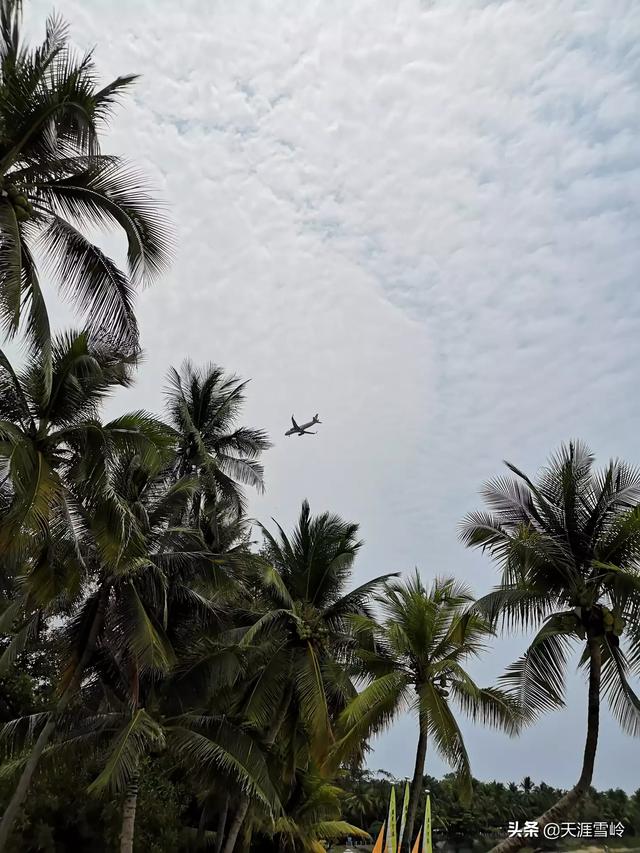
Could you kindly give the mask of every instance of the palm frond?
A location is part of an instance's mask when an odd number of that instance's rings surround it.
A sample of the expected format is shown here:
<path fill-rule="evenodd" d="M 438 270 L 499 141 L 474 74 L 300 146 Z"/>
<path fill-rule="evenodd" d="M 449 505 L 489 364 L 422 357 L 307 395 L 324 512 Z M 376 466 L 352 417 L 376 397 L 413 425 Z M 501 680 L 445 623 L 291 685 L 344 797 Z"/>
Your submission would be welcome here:
<path fill-rule="evenodd" d="M 255 740 L 245 732 L 223 719 L 184 717 L 168 724 L 166 728 L 168 745 L 173 754 L 193 772 L 218 772 L 231 778 L 248 796 L 255 797 L 273 814 L 277 814 L 280 808 L 278 796 L 270 779 L 265 758 Z"/>
<path fill-rule="evenodd" d="M 377 678 L 353 699 L 339 717 L 337 730 L 338 740 L 336 747 L 342 754 L 349 754 L 354 748 L 359 749 L 364 739 L 385 729 L 402 709 L 408 707 L 410 680 L 405 673 L 394 671 Z"/>
<path fill-rule="evenodd" d="M 500 679 L 511 693 L 516 696 L 521 707 L 528 709 L 534 714 L 560 707 L 564 705 L 566 665 L 571 643 L 576 637 L 575 628 L 567 628 L 560 617 L 551 616 L 531 643 L 524 656 L 510 666 Z"/>
<path fill-rule="evenodd" d="M 41 245 L 48 258 L 51 271 L 62 283 L 62 289 L 73 301 L 78 312 L 89 317 L 92 329 L 109 329 L 118 343 L 125 348 L 134 348 L 137 343 L 138 332 L 133 307 L 133 288 L 129 280 L 110 259 L 78 230 L 59 216 L 53 215 L 41 235 Z"/>
<path fill-rule="evenodd" d="M 91 793 L 109 792 L 116 793 L 124 791 L 135 776 L 142 758 L 152 747 L 163 747 L 165 740 L 164 734 L 161 728 L 144 709 L 137 709 L 120 732 L 115 737 L 109 749 L 109 756 L 104 768 L 88 788 Z"/>

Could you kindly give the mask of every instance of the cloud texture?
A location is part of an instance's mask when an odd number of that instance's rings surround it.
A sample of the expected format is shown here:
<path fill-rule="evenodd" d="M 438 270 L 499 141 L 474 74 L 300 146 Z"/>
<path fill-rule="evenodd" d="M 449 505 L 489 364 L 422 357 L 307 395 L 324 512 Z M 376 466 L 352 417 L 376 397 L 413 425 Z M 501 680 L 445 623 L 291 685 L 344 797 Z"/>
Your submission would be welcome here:
<path fill-rule="evenodd" d="M 135 160 L 150 174 L 169 202 L 179 237 L 172 273 L 139 299 L 140 320 L 147 359 L 135 392 L 120 396 L 116 406 L 161 408 L 163 374 L 188 354 L 196 361 L 214 360 L 251 379 L 247 421 L 270 430 L 276 445 L 266 458 L 268 494 L 251 502 L 254 514 L 291 524 L 305 495 L 316 510 L 328 508 L 361 522 L 365 542 L 358 577 L 419 566 L 426 575 L 456 573 L 482 592 L 496 580 L 493 567 L 457 544 L 457 524 L 466 511 L 479 506 L 478 487 L 506 458 L 534 471 L 560 441 L 576 436 L 588 441 L 604 462 L 611 453 L 639 462 L 637 388 L 640 246 L 640 5 L 633 0 L 498 0 L 239 2 L 68 0 L 60 7 L 80 48 L 95 45 L 105 77 L 136 70 L 144 76 L 115 122 L 108 147 Z M 576 681 L 570 691 L 571 711 L 555 714 L 516 742 L 467 727 L 474 772 L 481 778 L 532 778 L 568 786 L 576 777 L 584 726 L 584 686 Z M 630 752 L 639 748 L 606 722 L 595 781 L 598 786 L 638 787 Z M 402 775 L 412 772 L 413 724 L 405 720 L 379 741 L 372 763 Z M 523 649 L 521 640 L 499 642 L 495 656 L 476 669 L 479 678 L 491 679 Z M 292 412 L 305 419 L 317 410 L 325 423 L 314 439 L 282 438 Z M 34 0 L 29 14 L 35 29 L 49 9 L 49 0 Z M 429 769 L 439 774 L 443 765 L 430 757 Z"/>

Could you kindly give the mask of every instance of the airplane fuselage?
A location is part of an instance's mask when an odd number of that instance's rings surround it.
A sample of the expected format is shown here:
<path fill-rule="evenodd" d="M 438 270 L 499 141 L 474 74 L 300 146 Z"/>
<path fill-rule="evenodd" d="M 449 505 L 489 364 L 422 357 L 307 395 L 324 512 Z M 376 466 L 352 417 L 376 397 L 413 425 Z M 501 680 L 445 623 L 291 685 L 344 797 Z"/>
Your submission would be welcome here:
<path fill-rule="evenodd" d="M 309 428 L 321 422 L 316 417 L 310 421 L 300 425 L 296 423 L 292 417 L 292 421 L 295 425 L 285 433 L 285 436 L 290 436 L 295 434 L 299 435 L 308 434 L 315 434 L 315 432 L 310 432 Z"/>

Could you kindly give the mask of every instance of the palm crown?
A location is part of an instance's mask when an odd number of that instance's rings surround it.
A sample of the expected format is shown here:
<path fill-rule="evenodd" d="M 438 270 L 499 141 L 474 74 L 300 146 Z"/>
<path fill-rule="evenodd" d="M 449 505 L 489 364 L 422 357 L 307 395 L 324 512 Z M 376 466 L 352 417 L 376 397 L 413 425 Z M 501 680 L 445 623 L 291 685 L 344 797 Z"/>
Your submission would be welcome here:
<path fill-rule="evenodd" d="M 411 835 L 420 797 L 428 739 L 432 739 L 437 750 L 455 769 L 464 795 L 469 797 L 471 788 L 471 768 L 463 738 L 452 707 L 453 702 L 466 715 L 485 724 L 501 727 L 511 734 L 516 733 L 522 714 L 517 704 L 501 690 L 478 687 L 465 669 L 466 661 L 480 654 L 493 632 L 487 619 L 468 610 L 474 599 L 467 587 L 451 578 L 437 578 L 428 589 L 417 573 L 406 581 L 391 581 L 377 600 L 383 618 L 381 622 L 359 618 L 355 620 L 359 633 L 375 637 L 375 647 L 360 649 L 361 673 L 372 682 L 353 699 L 341 716 L 342 744 L 346 750 L 352 745 L 358 750 L 362 741 L 385 726 L 402 711 L 409 710 L 419 718 L 419 736 L 407 823 L 407 839 Z"/>
<path fill-rule="evenodd" d="M 640 507 L 640 471 L 614 460 L 602 471 L 594 471 L 591 451 L 578 442 L 561 448 L 535 483 L 513 465 L 507 465 L 517 478 L 499 478 L 487 484 L 483 494 L 493 512 L 469 514 L 462 535 L 466 544 L 488 550 L 502 565 L 502 584 L 477 604 L 493 620 L 501 616 L 508 626 L 542 626 L 524 657 L 510 668 L 504 679 L 532 710 L 542 711 L 562 704 L 569 652 L 573 644 L 596 640 L 602 655 L 602 687 L 618 720 L 629 733 L 640 734 L 640 704 L 627 680 L 630 673 L 640 674 Z M 588 665 L 589 657 L 585 650 L 581 664 Z M 626 640 L 627 652 L 622 648 L 621 639 Z"/>
<path fill-rule="evenodd" d="M 451 578 L 437 578 L 428 589 L 417 574 L 405 581 L 390 582 L 377 600 L 383 616 L 380 624 L 359 619 L 358 628 L 371 630 L 376 639 L 375 651 L 360 650 L 362 672 L 374 679 L 344 712 L 341 722 L 349 740 L 382 728 L 401 710 L 412 710 L 424 721 L 443 757 L 455 767 L 463 784 L 468 786 L 471 780 L 469 761 L 460 731 L 451 709 L 451 699 L 474 719 L 504 727 L 513 734 L 516 730 L 518 717 L 515 706 L 498 689 L 477 687 L 462 665 L 468 660 L 481 654 L 494 633 L 486 619 L 467 610 L 474 599 L 467 586 Z"/>
<path fill-rule="evenodd" d="M 56 16 L 48 19 L 44 43 L 32 50 L 21 44 L 21 3 L 17 0 L 1 0 L 0 11 L 0 321 L 8 333 L 15 333 L 25 312 L 26 328 L 31 340 L 46 350 L 50 331 L 34 253 L 37 248 L 45 251 L 48 265 L 81 312 L 89 315 L 93 328 L 108 328 L 122 346 L 134 348 L 138 341 L 132 298 L 135 284 L 156 274 L 164 267 L 168 252 L 167 235 L 157 208 L 138 175 L 118 158 L 100 154 L 98 135 L 122 92 L 133 82 L 135 76 L 122 76 L 100 89 L 91 55 L 76 58 L 68 44 L 66 24 Z M 128 275 L 84 235 L 83 229 L 96 226 L 120 228 L 128 243 Z"/>
<path fill-rule="evenodd" d="M 92 484 L 97 487 L 103 481 L 105 461 L 115 449 L 127 446 L 141 450 L 150 443 L 171 443 L 171 432 L 155 419 L 141 412 L 122 416 L 105 425 L 99 419 L 100 405 L 115 387 L 126 386 L 131 382 L 135 356 L 123 354 L 108 341 L 101 340 L 81 331 L 62 334 L 53 339 L 52 359 L 49 365 L 35 355 L 29 359 L 23 369 L 17 371 L 0 349 L 0 463 L 5 471 L 2 483 L 3 512 L 1 545 L 6 548 L 11 538 L 22 526 L 23 532 L 44 534 L 55 510 L 69 511 L 66 501 L 74 485 L 86 492 Z"/>
<path fill-rule="evenodd" d="M 368 582 L 348 593 L 345 589 L 355 557 L 361 546 L 357 536 L 358 526 L 329 513 L 312 517 L 309 504 L 304 501 L 295 532 L 290 538 L 279 525 L 277 538 L 262 526 L 265 539 L 264 562 L 259 570 L 260 596 L 257 603 L 262 612 L 243 638 L 247 646 L 260 637 L 270 640 L 279 650 L 270 663 L 275 685 L 293 684 L 289 702 L 295 698 L 302 718 L 317 747 L 326 750 L 333 739 L 332 720 L 355 691 L 345 667 L 355 643 L 350 620 L 355 615 L 367 616 L 369 597 L 388 576 Z M 253 691 L 251 701 L 252 713 L 268 718 L 269 711 L 260 704 L 261 694 Z"/>
<path fill-rule="evenodd" d="M 196 517 L 201 512 L 203 500 L 208 499 L 212 504 L 224 503 L 240 516 L 246 507 L 242 486 L 247 485 L 262 490 L 264 486 L 262 466 L 259 461 L 260 454 L 270 446 L 266 433 L 262 430 L 236 426 L 244 401 L 245 382 L 233 375 L 228 375 L 220 368 L 210 363 L 200 370 L 187 360 L 179 372 L 172 367 L 168 376 L 167 402 L 170 420 L 179 436 L 175 468 L 178 475 L 197 474 L 203 486 L 193 507 Z"/>

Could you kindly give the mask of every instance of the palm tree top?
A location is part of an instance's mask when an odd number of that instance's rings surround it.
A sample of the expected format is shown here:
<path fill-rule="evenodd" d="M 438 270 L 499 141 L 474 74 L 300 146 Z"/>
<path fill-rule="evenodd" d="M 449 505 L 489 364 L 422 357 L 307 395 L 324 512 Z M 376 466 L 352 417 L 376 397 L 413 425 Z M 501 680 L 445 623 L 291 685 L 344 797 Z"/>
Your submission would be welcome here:
<path fill-rule="evenodd" d="M 602 658 L 602 689 L 622 727 L 631 734 L 640 734 L 640 701 L 629 684 L 629 675 L 640 674 L 640 469 L 613 458 L 601 471 L 594 468 L 595 458 L 584 442 L 573 441 L 561 446 L 534 480 L 510 463 L 506 463 L 514 477 L 498 477 L 486 484 L 482 492 L 490 511 L 470 513 L 463 522 L 461 536 L 466 545 L 488 551 L 501 566 L 501 583 L 475 606 L 493 622 L 500 618 L 507 627 L 541 626 L 526 654 L 511 666 L 503 679 L 531 711 L 541 712 L 564 704 L 565 674 L 571 648 L 582 644 L 581 667 L 587 667 L 594 653 Z M 623 651 L 621 640 L 626 640 L 627 650 Z"/>
<path fill-rule="evenodd" d="M 205 491 L 217 500 L 225 499 L 235 504 L 238 513 L 242 514 L 246 508 L 242 486 L 247 485 L 262 491 L 264 487 L 264 470 L 259 460 L 262 453 L 271 446 L 266 433 L 262 430 L 237 425 L 245 402 L 245 390 L 247 382 L 211 363 L 198 368 L 187 358 L 179 371 L 172 367 L 168 374 L 166 397 L 169 420 L 179 435 L 176 469 L 180 476 L 198 472 L 205 485 Z"/>
<path fill-rule="evenodd" d="M 129 387 L 133 380 L 133 372 L 137 362 L 137 354 L 129 352 L 124 353 L 105 337 L 86 330 L 71 330 L 59 333 L 52 341 L 51 382 L 47 382 L 46 373 L 47 367 L 39 357 L 29 357 L 22 370 L 15 370 L 4 352 L 0 351 L 0 418 L 17 421 L 24 429 L 30 422 L 34 427 L 38 421 L 43 425 L 66 425 L 97 417 L 102 401 L 118 387 Z"/>
<path fill-rule="evenodd" d="M 498 477 L 488 482 L 481 491 L 490 512 L 474 512 L 467 515 L 462 524 L 461 537 L 466 546 L 478 547 L 494 556 L 502 566 L 504 584 L 543 588 L 546 594 L 572 605 L 580 605 L 588 587 L 600 588 L 606 577 L 606 566 L 615 566 L 635 572 L 640 556 L 640 540 L 636 532 L 640 527 L 640 470 L 619 460 L 613 460 L 601 471 L 594 470 L 594 456 L 585 444 L 576 441 L 561 446 L 534 481 L 511 463 L 505 463 L 515 477 Z"/>
<path fill-rule="evenodd" d="M 363 543 L 357 538 L 358 525 L 344 520 L 337 515 L 327 512 L 312 517 L 309 502 L 304 499 L 297 524 L 292 536 L 288 536 L 277 522 L 278 536 L 274 537 L 264 526 L 260 525 L 265 539 L 267 557 L 279 574 L 292 599 L 309 603 L 319 610 L 328 609 L 343 598 L 346 585 L 350 578 L 354 560 Z"/>
<path fill-rule="evenodd" d="M 4 471 L 2 491 L 3 503 L 0 530 L 0 547 L 10 547 L 20 529 L 33 538 L 37 530 L 47 539 L 49 527 L 60 513 L 69 518 L 69 499 L 89 498 L 91 491 L 103 489 L 108 461 L 117 450 L 129 449 L 138 453 L 165 456 L 175 441 L 173 430 L 146 412 L 128 413 L 106 424 L 100 420 L 102 400 L 116 388 L 129 385 L 137 357 L 133 354 L 123 354 L 106 339 L 81 331 L 71 331 L 55 336 L 51 348 L 51 359 L 48 363 L 32 351 L 22 369 L 15 369 L 4 352 L 0 349 L 0 465 Z"/>
<path fill-rule="evenodd" d="M 6 333 L 15 334 L 23 323 L 30 342 L 47 355 L 50 336 L 49 320 L 40 283 L 37 259 L 40 255 L 65 295 L 71 296 L 78 312 L 87 316 L 93 329 L 108 328 L 121 345 L 136 349 L 138 332 L 132 305 L 136 285 L 155 279 L 166 267 L 171 253 L 163 206 L 155 200 L 139 174 L 119 158 L 101 153 L 99 138 L 122 94 L 133 84 L 136 75 L 121 76 L 105 86 L 100 86 L 92 53 L 77 56 L 69 44 L 68 26 L 55 14 L 47 20 L 44 42 L 35 49 L 22 44 L 22 3 L 17 0 L 0 0 L 0 242 L 0 321 Z M 87 228 L 116 228 L 127 238 L 127 274 L 84 235 Z"/>
<path fill-rule="evenodd" d="M 501 728 L 514 735 L 522 721 L 522 714 L 516 702 L 497 688 L 482 688 L 476 684 L 466 669 L 467 660 L 478 655 L 494 632 L 486 618 L 471 608 L 473 597 L 468 587 L 453 578 L 437 577 L 426 587 L 417 571 L 406 579 L 389 581 L 376 599 L 383 617 L 379 620 L 361 618 L 357 620 L 359 635 L 370 633 L 375 639 L 374 643 L 367 642 L 353 654 L 360 663 L 359 674 L 370 683 L 353 699 L 339 718 L 341 736 L 336 749 L 343 755 L 358 757 L 367 738 L 385 729 L 399 713 L 409 711 L 418 718 L 419 736 L 407 821 L 408 831 L 412 831 L 423 786 L 424 764 L 428 741 L 454 767 L 464 796 L 470 797 L 472 781 L 469 758 L 454 711 L 455 706 L 474 721 Z"/>

